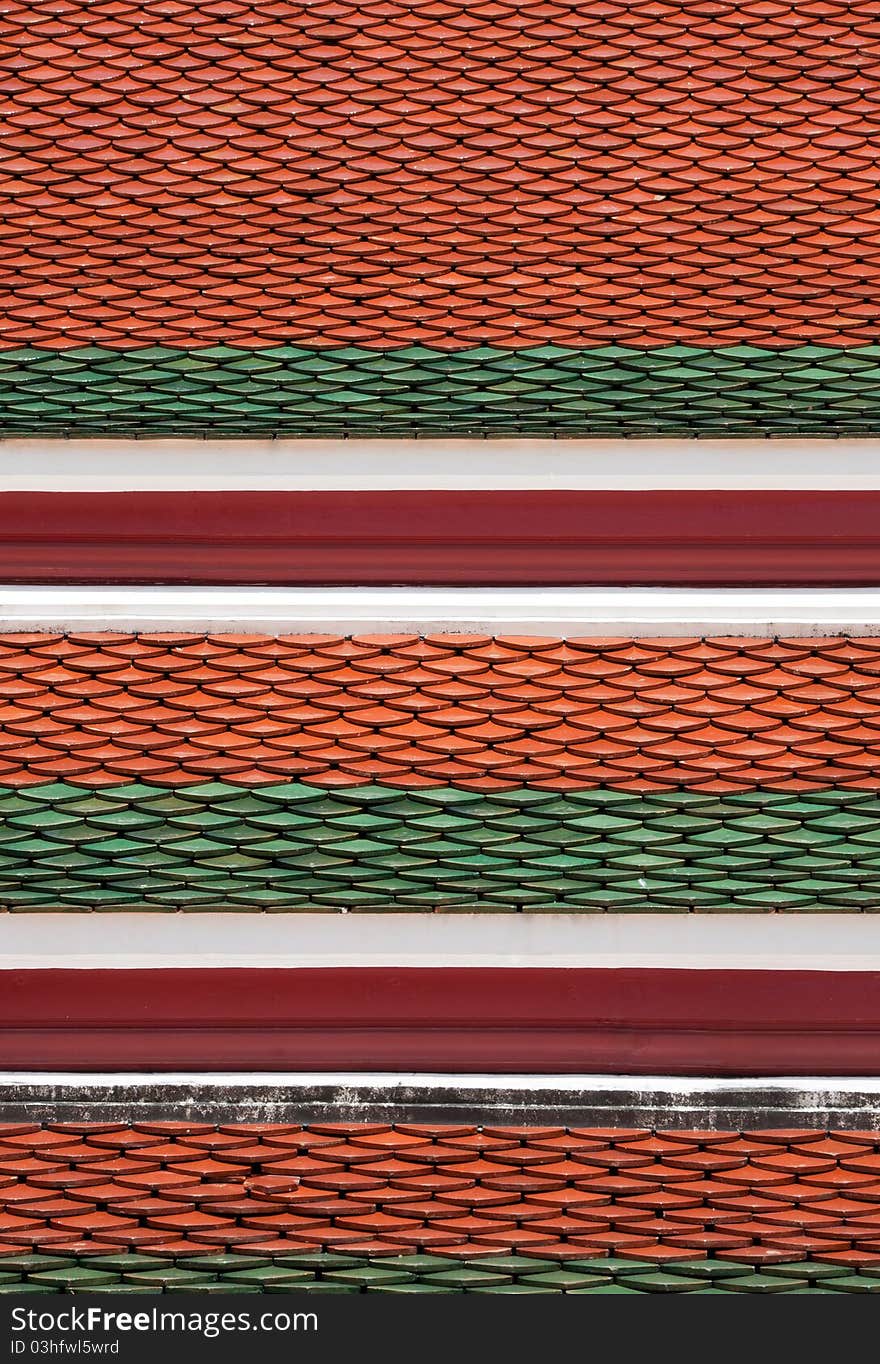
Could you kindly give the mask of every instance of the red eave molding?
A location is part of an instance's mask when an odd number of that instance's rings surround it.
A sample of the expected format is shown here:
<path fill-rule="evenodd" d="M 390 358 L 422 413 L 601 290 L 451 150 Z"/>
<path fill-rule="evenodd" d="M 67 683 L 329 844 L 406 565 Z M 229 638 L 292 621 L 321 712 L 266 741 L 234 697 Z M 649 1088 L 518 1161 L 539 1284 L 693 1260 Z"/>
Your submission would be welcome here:
<path fill-rule="evenodd" d="M 880 972 L 618 969 L 226 969 L 149 970 L 33 970 L 4 972 L 0 1016 L 0 1068 L 8 1070 L 201 1070 L 515 1072 L 711 1075 L 880 1074 Z"/>
<path fill-rule="evenodd" d="M 324 585 L 446 584 L 451 585 L 870 585 L 880 582 L 880 491 L 538 491 L 231 492 L 7 493 L 0 500 L 0 580 L 8 582 L 150 583 Z"/>

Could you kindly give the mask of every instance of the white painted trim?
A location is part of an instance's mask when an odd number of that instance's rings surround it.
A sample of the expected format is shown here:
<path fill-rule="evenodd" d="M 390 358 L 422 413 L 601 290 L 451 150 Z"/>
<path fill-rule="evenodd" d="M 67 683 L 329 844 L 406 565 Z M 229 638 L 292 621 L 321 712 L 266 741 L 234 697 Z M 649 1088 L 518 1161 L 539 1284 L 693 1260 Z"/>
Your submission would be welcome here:
<path fill-rule="evenodd" d="M 880 588 L 833 589 L 543 588 L 332 588 L 0 586 L 0 630 L 202 630 L 210 632 L 350 634 L 355 633 L 457 633 L 542 635 L 550 637 L 607 636 L 611 637 L 729 635 L 773 636 L 880 635 Z"/>
<path fill-rule="evenodd" d="M 609 439 L 351 439 L 347 440 L 263 439 L 44 439 L 35 437 L 0 440 L 0 490 L 52 490 L 85 491 L 230 489 L 321 490 L 562 488 L 567 489 L 679 489 L 683 488 L 774 489 L 870 489 L 880 487 L 880 438 L 683 439 L 677 438 Z"/>
<path fill-rule="evenodd" d="M 102 1072 L 0 1071 L 0 1085 L 4 1090 L 37 1088 L 46 1091 L 62 1087 L 68 1093 L 78 1091 L 90 1099 L 102 1090 L 155 1092 L 162 1084 L 216 1090 L 221 1097 L 226 1090 L 266 1088 L 290 1091 L 320 1088 L 336 1089 L 343 1100 L 347 1089 L 360 1094 L 367 1090 L 406 1091 L 409 1102 L 417 1101 L 420 1090 L 434 1096 L 445 1090 L 453 1103 L 463 1092 L 470 1094 L 477 1090 L 503 1094 L 519 1090 L 577 1095 L 588 1092 L 592 1101 L 601 1093 L 638 1095 L 655 1100 L 666 1094 L 672 1099 L 709 1094 L 760 1093 L 763 1104 L 771 1106 L 774 1095 L 817 1096 L 825 1106 L 833 1106 L 835 1095 L 850 1101 L 855 1091 L 866 1096 L 880 1094 L 880 1078 L 855 1076 L 839 1077 L 806 1076 L 740 1077 L 692 1077 L 638 1075 L 513 1073 L 509 1074 L 370 1072 Z"/>
<path fill-rule="evenodd" d="M 731 914 L 406 914 L 246 914 L 228 911 L 216 913 L 13 914 L 0 918 L 0 970 L 134 968 L 502 967 L 707 969 L 880 971 L 880 916 L 866 914 L 753 915 Z"/>

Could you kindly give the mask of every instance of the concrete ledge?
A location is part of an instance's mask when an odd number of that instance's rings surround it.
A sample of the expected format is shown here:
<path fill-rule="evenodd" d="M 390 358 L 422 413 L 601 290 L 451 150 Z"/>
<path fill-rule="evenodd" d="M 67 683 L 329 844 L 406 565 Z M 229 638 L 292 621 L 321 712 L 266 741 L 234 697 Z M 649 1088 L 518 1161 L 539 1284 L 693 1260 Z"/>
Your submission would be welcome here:
<path fill-rule="evenodd" d="M 524 1123 L 614 1127 L 726 1129 L 803 1128 L 867 1129 L 880 1126 L 880 1081 L 855 1076 L 842 1082 L 823 1077 L 720 1081 L 705 1077 L 685 1081 L 670 1077 L 519 1076 L 229 1073 L 207 1077 L 197 1074 L 6 1074 L 0 1074 L 0 1121 L 136 1121 L 168 1119 L 220 1122 L 409 1121 L 466 1121 L 472 1123 Z"/>

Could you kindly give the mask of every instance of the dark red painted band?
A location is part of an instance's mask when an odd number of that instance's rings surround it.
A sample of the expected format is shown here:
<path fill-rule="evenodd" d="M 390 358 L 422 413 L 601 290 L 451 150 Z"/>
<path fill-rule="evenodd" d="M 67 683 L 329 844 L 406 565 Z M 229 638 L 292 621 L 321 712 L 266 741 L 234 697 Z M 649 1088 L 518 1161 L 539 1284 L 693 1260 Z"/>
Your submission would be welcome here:
<path fill-rule="evenodd" d="M 880 584 L 880 491 L 711 491 L 520 491 L 6 493 L 0 500 L 0 580 L 11 582 L 157 582 L 307 584 L 765 584 Z"/>
<path fill-rule="evenodd" d="M 56 970 L 4 971 L 0 977 L 0 1070 L 218 1070 L 510 1072 L 753 1075 L 792 1074 L 880 1074 L 880 973 L 771 971 L 348 968 L 344 969 Z"/>

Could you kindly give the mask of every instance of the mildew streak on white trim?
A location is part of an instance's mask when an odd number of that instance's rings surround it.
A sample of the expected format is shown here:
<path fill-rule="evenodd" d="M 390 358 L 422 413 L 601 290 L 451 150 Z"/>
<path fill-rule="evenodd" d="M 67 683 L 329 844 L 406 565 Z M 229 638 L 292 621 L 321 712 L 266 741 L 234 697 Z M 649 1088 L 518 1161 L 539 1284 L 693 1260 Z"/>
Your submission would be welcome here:
<path fill-rule="evenodd" d="M 591 1126 L 746 1130 L 773 1127 L 866 1128 L 880 1123 L 880 1082 L 874 1079 L 806 1077 L 725 1079 L 642 1076 L 453 1075 L 364 1073 L 176 1073 L 126 1074 L 0 1073 L 0 1114 L 6 1120 L 131 1122 L 171 1118 L 210 1122 L 421 1121 L 493 1122 Z"/>

